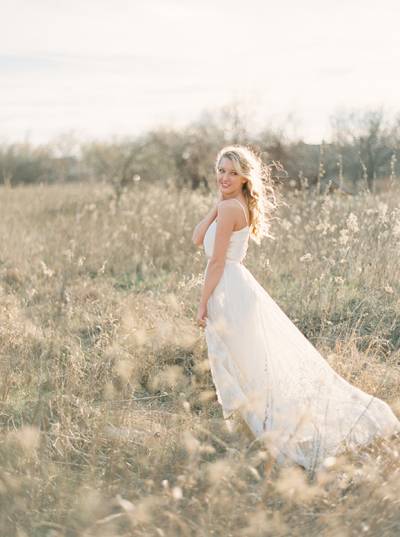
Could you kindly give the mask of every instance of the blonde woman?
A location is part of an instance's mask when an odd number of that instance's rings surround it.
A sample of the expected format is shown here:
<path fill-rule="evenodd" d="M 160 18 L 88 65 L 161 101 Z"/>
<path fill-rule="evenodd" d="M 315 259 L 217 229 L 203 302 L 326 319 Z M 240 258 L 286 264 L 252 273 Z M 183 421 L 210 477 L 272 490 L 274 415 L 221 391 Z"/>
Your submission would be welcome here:
<path fill-rule="evenodd" d="M 263 236 L 269 236 L 268 225 L 272 211 L 278 206 L 268 168 L 254 152 L 246 146 L 232 145 L 223 148 L 217 155 L 215 167 L 219 196 L 216 205 L 196 227 L 193 234 L 193 243 L 204 248 L 208 260 L 197 318 L 198 325 L 204 326 L 211 372 L 225 420 L 237 414 L 244 422 L 255 438 L 265 441 L 278 462 L 296 463 L 309 470 L 319 469 L 326 458 L 371 442 L 377 436 L 389 436 L 400 431 L 400 422 L 387 403 L 356 388 L 336 373 L 243 264 L 250 237 L 258 244 Z"/>

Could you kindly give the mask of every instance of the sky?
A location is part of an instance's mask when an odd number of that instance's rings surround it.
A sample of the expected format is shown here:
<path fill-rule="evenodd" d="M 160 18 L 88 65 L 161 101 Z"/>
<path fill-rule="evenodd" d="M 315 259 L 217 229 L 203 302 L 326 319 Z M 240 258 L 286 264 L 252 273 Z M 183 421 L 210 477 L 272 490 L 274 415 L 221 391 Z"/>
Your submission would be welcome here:
<path fill-rule="evenodd" d="M 253 131 L 284 125 L 288 136 L 301 137 L 308 143 L 317 143 L 330 137 L 330 117 L 340 111 L 381 106 L 390 114 L 400 111 L 400 33 L 398 27 L 400 4 L 397 0 L 281 0 L 273 2 L 266 0 L 79 0 L 0 0 L 3 26 L 0 35 L 0 142 L 30 141 L 35 144 L 46 143 L 63 133 L 73 132 L 81 138 L 106 140 L 112 136 L 136 135 L 160 126 L 182 127 L 199 118 L 203 111 L 212 111 L 238 101 Z"/>

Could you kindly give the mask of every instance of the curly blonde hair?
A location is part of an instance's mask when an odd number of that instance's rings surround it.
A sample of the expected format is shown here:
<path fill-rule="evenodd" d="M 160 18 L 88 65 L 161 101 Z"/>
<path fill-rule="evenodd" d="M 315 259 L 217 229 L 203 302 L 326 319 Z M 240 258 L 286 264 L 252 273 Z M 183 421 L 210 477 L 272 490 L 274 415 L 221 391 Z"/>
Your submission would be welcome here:
<path fill-rule="evenodd" d="M 229 145 L 222 148 L 218 153 L 215 162 L 215 171 L 217 174 L 220 163 L 223 158 L 228 158 L 232 163 L 234 169 L 241 176 L 248 180 L 243 184 L 242 191 L 246 200 L 250 216 L 250 235 L 257 244 L 260 244 L 261 240 L 264 236 L 275 240 L 275 236 L 269 232 L 269 221 L 273 219 L 271 216 L 272 212 L 278 207 L 278 199 L 273 187 L 273 183 L 271 173 L 271 167 L 263 163 L 261 158 L 251 149 L 247 146 L 241 145 Z"/>

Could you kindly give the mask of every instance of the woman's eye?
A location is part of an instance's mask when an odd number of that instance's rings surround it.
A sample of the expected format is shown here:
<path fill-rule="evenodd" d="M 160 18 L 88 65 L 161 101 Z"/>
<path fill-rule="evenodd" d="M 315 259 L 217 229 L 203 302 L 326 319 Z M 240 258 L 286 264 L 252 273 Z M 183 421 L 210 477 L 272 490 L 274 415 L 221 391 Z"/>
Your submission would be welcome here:
<path fill-rule="evenodd" d="M 225 170 L 221 168 L 219 168 L 218 171 L 220 173 L 224 173 Z M 237 175 L 237 172 L 233 171 L 229 173 L 233 174 L 231 175 Z"/>

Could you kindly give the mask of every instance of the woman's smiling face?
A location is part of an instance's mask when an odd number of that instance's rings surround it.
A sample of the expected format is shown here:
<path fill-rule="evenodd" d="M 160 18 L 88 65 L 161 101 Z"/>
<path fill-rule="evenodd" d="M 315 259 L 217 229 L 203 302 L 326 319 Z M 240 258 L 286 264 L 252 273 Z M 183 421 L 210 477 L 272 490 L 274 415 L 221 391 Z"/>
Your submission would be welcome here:
<path fill-rule="evenodd" d="M 236 172 L 230 159 L 223 157 L 220 162 L 217 171 L 217 177 L 218 187 L 221 193 L 226 194 L 231 194 L 242 189 L 242 185 L 245 179 Z"/>

